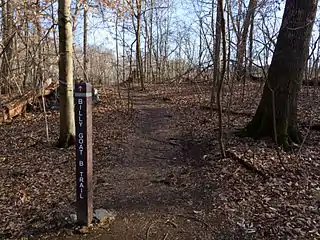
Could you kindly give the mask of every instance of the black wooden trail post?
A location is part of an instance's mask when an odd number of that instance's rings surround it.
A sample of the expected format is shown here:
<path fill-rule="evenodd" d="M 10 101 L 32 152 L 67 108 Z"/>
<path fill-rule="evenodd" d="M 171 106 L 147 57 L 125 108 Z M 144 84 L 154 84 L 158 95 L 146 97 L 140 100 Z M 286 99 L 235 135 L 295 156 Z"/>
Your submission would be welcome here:
<path fill-rule="evenodd" d="M 90 83 L 77 83 L 75 86 L 75 113 L 76 135 L 76 188 L 77 210 L 77 219 L 79 224 L 88 226 L 92 222 L 93 212 L 92 200 L 93 196 L 92 175 L 92 87 Z"/>

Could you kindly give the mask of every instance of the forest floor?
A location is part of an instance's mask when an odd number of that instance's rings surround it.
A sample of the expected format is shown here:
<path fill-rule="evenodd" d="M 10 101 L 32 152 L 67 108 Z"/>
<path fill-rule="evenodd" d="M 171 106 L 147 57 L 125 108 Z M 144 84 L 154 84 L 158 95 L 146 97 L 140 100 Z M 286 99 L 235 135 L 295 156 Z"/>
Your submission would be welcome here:
<path fill-rule="evenodd" d="M 109 89 L 102 91 L 101 102 L 94 107 L 93 122 L 94 209 L 104 208 L 115 213 L 115 219 L 108 224 L 93 229 L 86 235 L 75 234 L 67 219 L 70 214 L 75 213 L 75 150 L 73 146 L 66 150 L 53 147 L 53 142 L 57 140 L 59 129 L 59 115 L 57 111 L 48 111 L 50 141 L 46 141 L 44 117 L 42 113 L 28 113 L 0 127 L 0 239 L 102 239 L 142 239 L 146 240 L 185 239 L 320 239 L 320 132 L 311 130 L 308 125 L 315 122 L 320 123 L 320 88 L 303 88 L 299 102 L 299 117 L 305 142 L 288 152 L 277 149 L 271 141 L 237 137 L 236 130 L 243 128 L 250 120 L 259 102 L 262 86 L 250 82 L 243 91 L 240 85 L 235 87 L 238 91 L 232 96 L 225 94 L 223 104 L 226 110 L 223 117 L 225 132 L 225 142 L 228 158 L 221 158 L 218 140 L 218 113 L 207 108 L 210 96 L 209 86 L 200 85 L 165 85 L 149 86 L 147 91 L 132 91 L 132 108 L 128 113 L 126 92 L 122 91 L 123 100 L 119 100 L 115 90 Z"/>

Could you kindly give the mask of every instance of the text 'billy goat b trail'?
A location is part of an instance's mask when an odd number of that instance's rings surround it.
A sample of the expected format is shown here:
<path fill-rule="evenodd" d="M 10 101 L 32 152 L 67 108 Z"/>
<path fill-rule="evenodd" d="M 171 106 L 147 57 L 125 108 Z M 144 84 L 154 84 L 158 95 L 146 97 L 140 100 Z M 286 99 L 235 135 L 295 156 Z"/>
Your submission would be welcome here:
<path fill-rule="evenodd" d="M 92 85 L 89 83 L 77 83 L 75 86 L 75 113 L 76 135 L 76 187 L 77 209 L 77 219 L 79 224 L 88 225 L 92 222 L 93 212 L 93 203 L 92 168 Z"/>

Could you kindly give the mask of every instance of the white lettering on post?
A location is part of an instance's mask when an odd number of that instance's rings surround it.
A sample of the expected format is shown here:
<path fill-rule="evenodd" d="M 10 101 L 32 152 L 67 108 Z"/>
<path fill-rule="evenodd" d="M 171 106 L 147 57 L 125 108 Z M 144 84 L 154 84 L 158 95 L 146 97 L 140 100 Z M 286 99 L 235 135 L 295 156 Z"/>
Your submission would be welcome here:
<path fill-rule="evenodd" d="M 81 127 L 83 126 L 83 117 L 82 119 L 83 115 L 82 113 L 81 110 L 82 112 L 83 99 L 79 98 L 81 99 L 78 99 L 79 110 L 78 115 L 79 115 L 78 120 L 80 128 Z"/>
<path fill-rule="evenodd" d="M 79 188 L 79 196 L 77 196 L 81 199 L 84 199 L 85 189 L 85 175 L 82 169 L 85 167 L 85 158 L 84 154 L 85 146 L 84 136 L 85 132 L 82 132 L 85 130 L 81 129 L 84 125 L 84 119 L 85 115 L 84 108 L 83 104 L 85 104 L 85 99 L 81 98 L 77 98 L 78 110 L 78 119 L 75 119 L 79 122 L 77 123 L 80 128 L 80 132 L 79 132 L 77 137 L 78 137 L 77 141 L 78 145 L 78 153 L 81 157 L 78 161 L 78 166 L 81 169 L 79 173 L 80 175 L 78 179 L 77 180 L 77 184 Z"/>
<path fill-rule="evenodd" d="M 80 112 L 79 110 L 79 126 L 82 127 L 83 123 L 83 121 L 81 117 L 82 116 L 83 116 Z"/>
<path fill-rule="evenodd" d="M 78 135 L 78 139 L 79 147 L 78 146 L 79 154 L 82 155 L 83 155 L 84 148 L 83 143 L 84 145 L 84 135 L 83 133 L 79 133 Z"/>
<path fill-rule="evenodd" d="M 84 187 L 84 172 L 80 172 L 79 182 L 79 186 L 80 190 L 79 198 L 81 199 L 85 198 L 83 197 Z"/>
<path fill-rule="evenodd" d="M 83 188 L 80 188 L 80 197 L 79 195 L 80 199 L 84 199 L 83 194 Z"/>

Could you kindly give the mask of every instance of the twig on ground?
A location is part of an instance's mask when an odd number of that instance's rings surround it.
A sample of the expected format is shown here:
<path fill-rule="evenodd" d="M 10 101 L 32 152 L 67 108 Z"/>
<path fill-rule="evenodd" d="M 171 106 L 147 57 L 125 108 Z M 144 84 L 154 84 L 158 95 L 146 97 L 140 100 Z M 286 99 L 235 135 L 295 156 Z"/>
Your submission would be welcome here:
<path fill-rule="evenodd" d="M 149 226 L 146 232 L 146 240 L 150 239 L 149 238 L 150 229 L 151 229 L 154 223 L 153 221 Z"/>
<path fill-rule="evenodd" d="M 267 179 L 269 178 L 266 173 L 258 169 L 254 166 L 248 162 L 247 162 L 241 158 L 237 156 L 234 152 L 228 150 L 226 151 L 227 157 L 231 157 L 230 158 L 237 161 L 247 169 L 257 174 L 265 179 Z"/>
<path fill-rule="evenodd" d="M 168 224 L 169 224 L 176 228 L 179 226 L 174 222 L 168 219 L 167 219 L 165 223 Z"/>
<path fill-rule="evenodd" d="M 168 233 L 166 233 L 163 238 L 163 240 L 166 240 L 168 236 Z"/>

